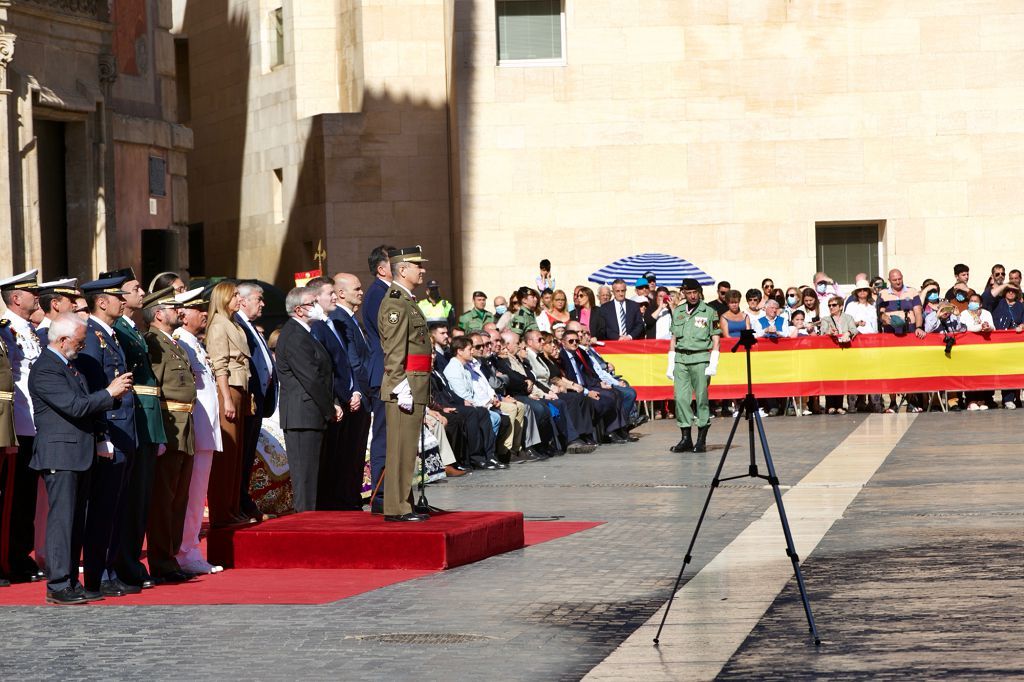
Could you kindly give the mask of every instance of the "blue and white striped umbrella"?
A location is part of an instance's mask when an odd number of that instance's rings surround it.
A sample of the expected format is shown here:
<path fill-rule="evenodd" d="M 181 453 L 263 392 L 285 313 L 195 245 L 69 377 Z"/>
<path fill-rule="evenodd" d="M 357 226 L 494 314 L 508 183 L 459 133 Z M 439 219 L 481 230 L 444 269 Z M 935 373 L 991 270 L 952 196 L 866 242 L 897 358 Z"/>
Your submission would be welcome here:
<path fill-rule="evenodd" d="M 601 284 L 608 284 L 619 277 L 631 285 L 647 272 L 653 272 L 656 276 L 658 285 L 679 286 L 684 278 L 695 278 L 704 286 L 714 285 L 715 279 L 685 259 L 658 253 L 645 253 L 622 258 L 600 269 L 589 276 L 589 281 Z"/>

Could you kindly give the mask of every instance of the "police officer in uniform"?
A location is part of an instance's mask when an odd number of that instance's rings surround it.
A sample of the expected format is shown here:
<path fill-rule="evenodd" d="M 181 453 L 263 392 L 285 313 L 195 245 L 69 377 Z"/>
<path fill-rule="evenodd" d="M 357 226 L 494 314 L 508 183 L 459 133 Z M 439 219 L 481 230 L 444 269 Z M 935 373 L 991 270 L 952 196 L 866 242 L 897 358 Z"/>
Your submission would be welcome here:
<path fill-rule="evenodd" d="M 432 352 L 426 319 L 417 304 L 412 290 L 422 282 L 425 270 L 421 264 L 425 262 L 420 246 L 389 251 L 393 281 L 380 306 L 378 322 L 384 359 L 384 374 L 381 386 L 381 400 L 386 403 L 387 441 L 384 488 L 384 514 L 387 521 L 423 521 L 429 519 L 429 514 L 416 512 L 410 503 L 412 481 L 426 404 L 428 399 Z"/>
<path fill-rule="evenodd" d="M 539 293 L 535 290 L 528 287 L 521 287 L 518 291 L 520 302 L 520 307 L 512 317 L 508 329 L 522 337 L 529 331 L 539 330 L 534 311 L 539 301 Z"/>
<path fill-rule="evenodd" d="M 192 412 L 197 396 L 196 382 L 192 372 L 188 353 L 171 335 L 180 325 L 179 306 L 172 286 L 146 296 L 143 305 L 143 318 L 150 327 L 144 336 L 148 346 L 151 366 L 160 390 L 160 403 L 165 433 L 168 439 L 166 451 L 157 458 L 147 532 L 147 556 L 151 576 L 159 582 L 175 583 L 187 580 L 192 576 L 182 571 L 176 557 L 181 545 L 183 528 L 188 505 L 195 441 Z"/>
<path fill-rule="evenodd" d="M 481 291 L 475 291 L 473 294 L 473 307 L 464 313 L 459 317 L 458 324 L 459 328 L 468 333 L 482 330 L 486 324 L 495 322 L 495 316 L 490 311 L 486 310 L 487 297 L 485 293 Z"/>
<path fill-rule="evenodd" d="M 440 284 L 435 280 L 430 280 L 426 286 L 427 294 L 426 298 L 419 300 L 418 304 L 426 319 L 431 322 L 444 321 L 450 328 L 454 327 L 455 321 L 455 309 L 451 302 L 441 297 L 440 292 Z"/>
<path fill-rule="evenodd" d="M 685 278 L 681 287 L 685 300 L 673 310 L 671 329 L 675 349 L 674 389 L 677 423 L 681 429 L 682 439 L 670 450 L 677 453 L 688 452 L 706 452 L 706 438 L 710 422 L 710 411 L 708 401 L 708 377 L 713 376 L 717 370 L 720 331 L 717 312 L 700 299 L 700 283 L 696 279 Z M 698 435 L 696 445 L 692 442 L 691 432 L 694 416 L 691 404 L 692 396 L 696 399 Z"/>

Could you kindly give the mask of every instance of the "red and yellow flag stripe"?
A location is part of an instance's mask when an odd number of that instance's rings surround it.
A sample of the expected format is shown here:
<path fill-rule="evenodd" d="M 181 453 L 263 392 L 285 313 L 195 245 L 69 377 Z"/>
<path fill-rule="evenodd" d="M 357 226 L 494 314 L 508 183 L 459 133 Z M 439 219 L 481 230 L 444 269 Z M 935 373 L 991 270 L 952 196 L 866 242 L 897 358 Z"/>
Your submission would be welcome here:
<path fill-rule="evenodd" d="M 946 390 L 979 390 L 1024 387 L 1024 335 L 1009 331 L 995 331 L 990 333 L 963 333 L 955 335 L 956 344 L 947 356 L 942 334 L 930 334 L 924 339 L 886 334 L 860 335 L 847 344 L 839 344 L 830 337 L 806 337 L 773 340 L 761 339 L 750 353 L 754 392 L 760 397 L 919 392 Z M 672 380 L 667 376 L 669 341 L 665 340 L 607 342 L 597 349 L 637 391 L 640 400 L 672 399 Z M 737 339 L 722 339 L 718 372 L 711 380 L 709 392 L 712 399 L 737 398 L 747 394 L 745 356 L 742 347 L 732 354 Z"/>

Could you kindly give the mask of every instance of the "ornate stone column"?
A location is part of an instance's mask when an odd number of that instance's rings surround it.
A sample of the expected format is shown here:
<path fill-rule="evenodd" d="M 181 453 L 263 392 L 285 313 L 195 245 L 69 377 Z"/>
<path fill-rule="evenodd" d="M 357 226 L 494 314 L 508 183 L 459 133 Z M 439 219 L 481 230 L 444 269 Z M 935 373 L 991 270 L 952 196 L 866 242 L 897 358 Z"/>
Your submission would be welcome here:
<path fill-rule="evenodd" d="M 4 241 L 13 246 L 13 228 L 11 194 L 10 152 L 9 147 L 11 139 L 17 140 L 17 135 L 10 129 L 9 110 L 11 92 L 7 84 L 7 68 L 14 57 L 15 35 L 6 31 L 7 8 L 9 2 L 0 0 L 0 223 Z M 14 267 L 14 248 L 0 250 L 0 276 L 11 275 Z"/>

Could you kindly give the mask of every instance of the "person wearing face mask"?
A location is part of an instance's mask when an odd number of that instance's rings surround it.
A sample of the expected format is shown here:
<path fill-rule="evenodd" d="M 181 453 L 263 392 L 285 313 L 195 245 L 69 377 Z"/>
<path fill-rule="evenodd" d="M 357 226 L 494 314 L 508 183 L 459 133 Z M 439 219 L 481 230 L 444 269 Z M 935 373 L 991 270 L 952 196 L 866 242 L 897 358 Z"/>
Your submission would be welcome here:
<path fill-rule="evenodd" d="M 343 408 L 342 418 L 327 425 L 320 462 L 316 509 L 327 511 L 362 511 L 362 482 L 365 459 L 365 443 L 360 443 L 355 439 L 344 439 L 348 418 L 357 416 L 364 410 L 362 393 L 358 389 L 349 361 L 348 348 L 337 323 L 329 317 L 336 311 L 338 300 L 333 278 L 320 276 L 310 280 L 306 286 L 317 291 L 309 315 L 310 333 L 327 351 L 331 358 L 333 369 L 333 400 Z"/>
<path fill-rule="evenodd" d="M 823 308 L 827 307 L 827 303 L 830 298 L 837 295 L 841 295 L 839 288 L 832 279 L 825 272 L 816 272 L 813 279 L 815 291 L 819 301 L 819 305 Z"/>
<path fill-rule="evenodd" d="M 995 328 L 991 313 L 983 308 L 981 295 L 973 292 L 969 298 L 966 309 L 960 315 L 960 320 L 969 332 L 989 333 Z M 967 409 L 971 411 L 988 409 L 988 403 L 995 393 L 989 391 L 968 391 L 966 395 Z"/>
<path fill-rule="evenodd" d="M 275 353 L 280 381 L 280 422 L 284 432 L 293 492 L 293 508 L 299 512 L 317 510 L 320 485 L 321 461 L 325 433 L 329 424 L 340 421 L 343 415 L 342 403 L 335 396 L 335 378 L 331 355 L 312 334 L 311 323 L 322 320 L 325 314 L 316 296 L 327 289 L 326 285 L 322 287 L 296 287 L 286 295 L 285 307 L 290 319 L 285 323 L 278 338 Z M 329 452 L 328 457 L 339 457 L 337 452 Z"/>

